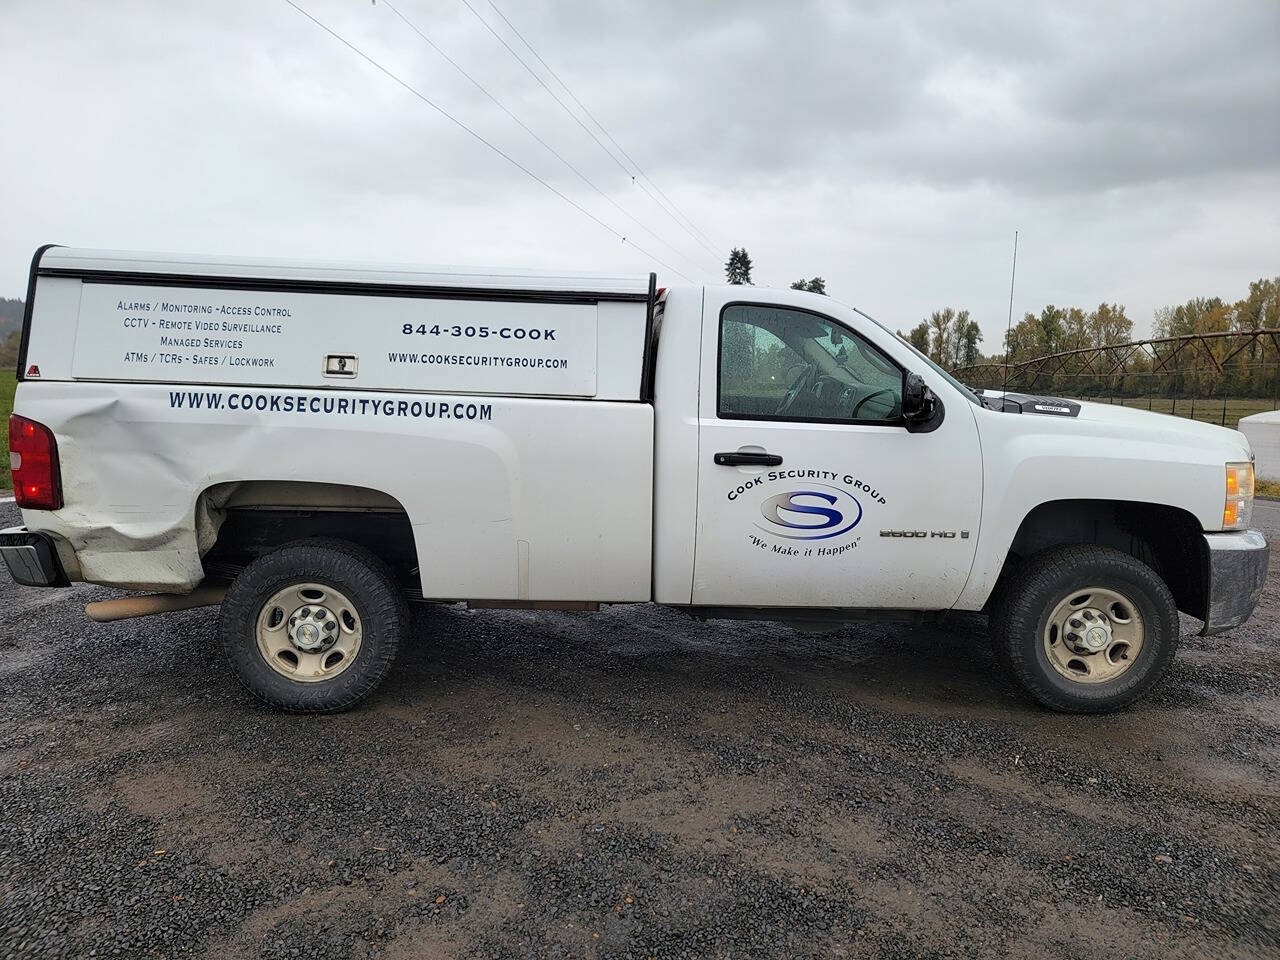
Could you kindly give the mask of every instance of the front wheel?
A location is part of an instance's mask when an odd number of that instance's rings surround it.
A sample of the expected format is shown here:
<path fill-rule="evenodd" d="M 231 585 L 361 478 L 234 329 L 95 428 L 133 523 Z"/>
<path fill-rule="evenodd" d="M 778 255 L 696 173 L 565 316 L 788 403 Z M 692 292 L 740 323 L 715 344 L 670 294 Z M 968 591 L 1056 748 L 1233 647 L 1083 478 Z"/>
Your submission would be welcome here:
<path fill-rule="evenodd" d="M 1143 696 L 1163 675 L 1172 661 L 1180 635 L 1177 606 L 1166 584 L 1152 569 L 1127 553 L 1092 545 L 1073 545 L 1050 550 L 1031 558 L 1006 587 L 992 615 L 991 632 L 996 656 L 1030 697 L 1053 709 L 1066 712 L 1107 712 L 1121 709 Z"/>
<path fill-rule="evenodd" d="M 251 562 L 232 583 L 222 603 L 219 626 L 224 652 L 237 677 L 252 693 L 272 706 L 292 712 L 329 713 L 348 709 L 371 694 L 388 672 L 410 620 L 406 603 L 387 566 L 372 553 L 356 545 L 338 540 L 305 540 L 288 544 Z"/>

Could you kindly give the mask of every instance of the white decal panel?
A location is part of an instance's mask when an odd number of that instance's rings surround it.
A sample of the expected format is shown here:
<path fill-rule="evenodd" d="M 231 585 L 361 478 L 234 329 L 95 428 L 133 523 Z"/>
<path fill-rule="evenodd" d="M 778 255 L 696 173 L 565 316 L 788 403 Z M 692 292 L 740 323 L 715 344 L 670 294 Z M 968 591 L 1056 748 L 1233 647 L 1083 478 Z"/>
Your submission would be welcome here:
<path fill-rule="evenodd" d="M 81 296 L 72 369 L 74 378 L 177 383 L 280 385 L 588 397 L 596 394 L 597 305 L 569 304 L 85 283 Z M 325 377 L 327 358 L 337 355 L 358 357 L 358 377 Z"/>

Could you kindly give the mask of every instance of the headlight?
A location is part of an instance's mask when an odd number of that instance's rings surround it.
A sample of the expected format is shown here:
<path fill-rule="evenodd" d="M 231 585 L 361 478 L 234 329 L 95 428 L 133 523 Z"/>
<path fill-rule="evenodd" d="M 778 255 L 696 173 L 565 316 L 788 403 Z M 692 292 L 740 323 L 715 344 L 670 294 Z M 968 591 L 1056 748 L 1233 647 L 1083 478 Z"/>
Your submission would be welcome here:
<path fill-rule="evenodd" d="M 1226 490 L 1223 517 L 1223 529 L 1227 530 L 1247 528 L 1251 520 L 1254 492 L 1254 466 L 1252 462 L 1235 462 L 1226 464 Z"/>

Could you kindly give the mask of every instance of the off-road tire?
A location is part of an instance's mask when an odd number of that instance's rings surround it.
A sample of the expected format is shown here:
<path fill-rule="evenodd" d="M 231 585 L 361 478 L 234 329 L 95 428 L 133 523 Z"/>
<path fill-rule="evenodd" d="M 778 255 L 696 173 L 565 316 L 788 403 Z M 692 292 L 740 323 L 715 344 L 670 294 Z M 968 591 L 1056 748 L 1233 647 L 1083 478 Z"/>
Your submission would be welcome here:
<path fill-rule="evenodd" d="M 252 561 L 232 582 L 220 608 L 219 633 L 225 655 L 238 679 L 252 694 L 273 707 L 294 713 L 334 713 L 348 710 L 371 694 L 384 679 L 394 660 L 401 637 L 407 633 L 411 621 L 406 600 L 387 565 L 367 549 L 343 540 L 316 538 L 289 543 Z M 267 663 L 259 649 L 257 634 L 258 617 L 264 605 L 276 592 L 298 582 L 324 584 L 346 595 L 358 611 L 362 632 L 360 646 L 351 663 L 332 679 L 305 683 L 283 676 Z"/>
<path fill-rule="evenodd" d="M 1093 545 L 1074 545 L 1049 549 L 1029 559 L 1001 588 L 990 616 L 990 633 L 995 656 L 1024 692 L 1042 705 L 1061 712 L 1102 713 L 1123 709 L 1144 695 L 1165 674 L 1173 659 L 1178 644 L 1180 627 L 1177 606 L 1166 584 L 1153 569 L 1130 555 L 1114 549 Z M 1133 664 L 1121 675 L 1105 682 L 1091 684 L 1074 681 L 1061 675 L 1050 663 L 1043 644 L 1048 620 L 1059 600 L 1074 590 L 1092 586 L 1116 589 L 1131 599 L 1143 619 L 1144 640 Z"/>

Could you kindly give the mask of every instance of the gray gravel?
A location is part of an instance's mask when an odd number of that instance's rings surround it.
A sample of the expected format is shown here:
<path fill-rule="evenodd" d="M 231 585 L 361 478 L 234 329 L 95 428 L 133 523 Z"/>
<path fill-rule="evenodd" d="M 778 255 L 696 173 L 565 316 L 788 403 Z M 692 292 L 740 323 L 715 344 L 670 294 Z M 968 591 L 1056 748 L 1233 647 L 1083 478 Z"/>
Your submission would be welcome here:
<path fill-rule="evenodd" d="M 59 592 L 17 588 L 0 572 L 0 885 L 0 956 L 416 957 L 1133 956 L 1277 956 L 1280 952 L 1280 570 L 1249 626 L 1217 639 L 1185 638 L 1174 668 L 1156 694 L 1120 716 L 1059 717 L 1023 703 L 996 677 L 978 617 L 959 617 L 944 627 L 862 626 L 816 635 L 771 625 L 692 621 L 663 609 L 615 607 L 595 616 L 421 608 L 415 637 L 376 699 L 349 715 L 319 719 L 276 715 L 249 699 L 220 660 L 210 610 L 109 625 L 88 623 L 79 606 L 111 592 L 83 586 Z M 1259 504 L 1260 526 L 1280 536 L 1280 508 Z M 0 506 L 0 524 L 16 522 L 12 504 Z"/>

